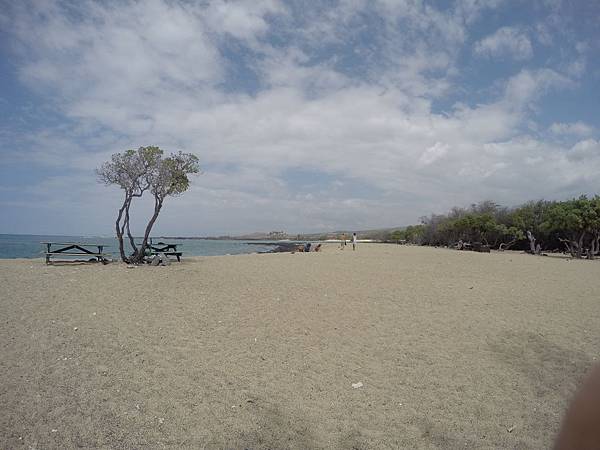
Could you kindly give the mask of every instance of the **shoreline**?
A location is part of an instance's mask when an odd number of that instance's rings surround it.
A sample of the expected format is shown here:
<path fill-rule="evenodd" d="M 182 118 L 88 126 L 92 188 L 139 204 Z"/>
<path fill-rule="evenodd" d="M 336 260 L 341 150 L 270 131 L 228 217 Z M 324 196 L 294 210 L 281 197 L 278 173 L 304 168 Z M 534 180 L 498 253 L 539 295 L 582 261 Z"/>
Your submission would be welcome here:
<path fill-rule="evenodd" d="M 432 246 L 412 245 L 400 245 L 395 243 L 383 242 L 358 242 L 359 248 L 365 246 L 374 246 L 408 248 L 417 248 L 426 251 L 432 250 L 447 251 L 454 253 L 467 255 L 471 254 L 494 255 L 521 255 L 536 259 L 563 259 L 571 261 L 583 261 L 587 262 L 596 261 L 600 261 L 600 258 L 589 260 L 585 258 L 577 259 L 564 252 L 546 252 L 540 255 L 532 255 L 526 251 L 522 250 L 505 250 L 501 251 L 492 249 L 489 253 L 483 253 L 466 250 L 457 250 L 451 247 Z M 224 256 L 236 256 L 259 255 L 286 253 L 292 253 L 296 251 L 297 247 L 305 242 L 299 242 L 265 243 L 246 243 L 249 245 L 267 245 L 275 247 L 264 251 L 256 251 L 244 253 L 227 253 L 215 255 L 190 255 L 186 256 L 185 251 L 182 257 L 182 261 L 199 258 L 210 258 Z M 339 246 L 339 242 L 323 241 L 305 241 L 314 244 L 321 243 L 323 249 L 328 249 L 329 252 L 336 250 L 340 250 Z M 0 261 L 40 261 L 44 262 L 44 256 L 37 256 L 33 257 L 1 258 Z M 114 263 L 122 263 L 119 259 L 118 253 L 112 252 L 115 257 L 109 264 Z M 352 251 L 347 245 L 347 251 Z M 79 261 L 83 263 L 88 261 Z"/>

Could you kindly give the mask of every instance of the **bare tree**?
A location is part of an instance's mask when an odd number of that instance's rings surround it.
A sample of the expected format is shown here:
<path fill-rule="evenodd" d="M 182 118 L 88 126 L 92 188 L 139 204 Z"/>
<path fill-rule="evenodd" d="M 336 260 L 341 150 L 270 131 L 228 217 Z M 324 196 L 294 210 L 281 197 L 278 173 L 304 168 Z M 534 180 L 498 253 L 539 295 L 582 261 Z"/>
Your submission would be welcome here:
<path fill-rule="evenodd" d="M 530 250 L 531 254 L 537 255 L 541 253 L 541 247 L 539 243 L 538 243 L 536 247 L 536 240 L 533 234 L 528 230 L 526 233 L 527 239 L 529 240 Z"/>

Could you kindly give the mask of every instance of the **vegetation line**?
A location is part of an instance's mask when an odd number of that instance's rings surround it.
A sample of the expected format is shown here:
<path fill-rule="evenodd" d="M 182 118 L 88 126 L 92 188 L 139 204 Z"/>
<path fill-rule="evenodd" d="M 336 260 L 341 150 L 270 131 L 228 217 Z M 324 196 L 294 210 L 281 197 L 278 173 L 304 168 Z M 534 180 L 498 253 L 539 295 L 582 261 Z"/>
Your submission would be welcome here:
<path fill-rule="evenodd" d="M 464 243 L 472 244 L 480 243 L 495 249 L 504 250 L 509 248 L 525 250 L 537 255 L 544 251 L 565 251 L 575 258 L 584 258 L 593 259 L 600 253 L 600 196 L 596 195 L 592 199 L 585 196 L 564 201 L 532 201 L 514 208 L 503 207 L 492 201 L 486 201 L 463 208 L 454 207 L 448 213 L 421 218 L 421 224 L 411 226 L 391 232 L 387 240 L 434 246 L 460 246 Z"/>

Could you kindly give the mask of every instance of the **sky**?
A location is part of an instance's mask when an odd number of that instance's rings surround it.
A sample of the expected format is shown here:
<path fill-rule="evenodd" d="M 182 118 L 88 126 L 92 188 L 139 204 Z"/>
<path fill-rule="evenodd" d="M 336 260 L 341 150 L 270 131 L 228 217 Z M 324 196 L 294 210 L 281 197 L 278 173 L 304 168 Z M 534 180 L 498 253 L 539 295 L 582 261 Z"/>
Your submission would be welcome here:
<path fill-rule="evenodd" d="M 510 207 L 534 199 L 561 199 L 600 192 L 600 2 L 589 0 L 458 0 L 454 1 L 364 0 L 274 0 L 20 1 L 0 0 L 0 233 L 111 235 L 122 192 L 98 183 L 94 170 L 116 152 L 158 144 L 166 153 L 181 151 L 197 154 L 202 169 L 183 196 L 167 199 L 154 233 L 195 236 L 278 230 L 297 232 L 374 229 L 418 223 L 421 216 L 489 199 Z M 133 206 L 134 232 L 141 233 L 150 214 L 151 198 L 144 198 Z"/>

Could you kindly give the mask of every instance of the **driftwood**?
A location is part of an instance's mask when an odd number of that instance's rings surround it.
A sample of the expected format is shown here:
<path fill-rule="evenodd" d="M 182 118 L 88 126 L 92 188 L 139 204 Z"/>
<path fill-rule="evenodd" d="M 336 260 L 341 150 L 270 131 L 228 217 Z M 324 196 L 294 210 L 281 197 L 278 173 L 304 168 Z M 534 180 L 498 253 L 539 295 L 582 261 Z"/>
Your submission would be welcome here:
<path fill-rule="evenodd" d="M 460 239 L 457 244 L 454 245 L 454 248 L 458 250 L 473 251 L 477 252 L 490 253 L 490 246 L 486 244 L 479 242 L 475 242 L 471 244 L 470 242 L 464 242 Z"/>
<path fill-rule="evenodd" d="M 478 252 L 486 253 L 490 253 L 490 246 L 486 244 L 484 244 L 480 242 L 475 242 L 473 245 L 473 251 Z"/>
<path fill-rule="evenodd" d="M 519 240 L 517 240 L 516 239 L 506 243 L 501 243 L 499 246 L 498 250 L 501 251 L 507 250 Z"/>
<path fill-rule="evenodd" d="M 589 255 L 589 250 L 584 248 L 584 240 L 586 232 L 582 232 L 577 240 L 573 239 L 565 239 L 558 236 L 558 240 L 564 244 L 567 250 L 571 255 L 572 257 L 580 259 L 583 257 L 583 254 Z"/>
<path fill-rule="evenodd" d="M 541 252 L 541 247 L 538 242 L 537 247 L 536 244 L 536 240 L 532 233 L 528 230 L 526 233 L 530 246 L 530 253 L 535 255 L 539 255 Z"/>

